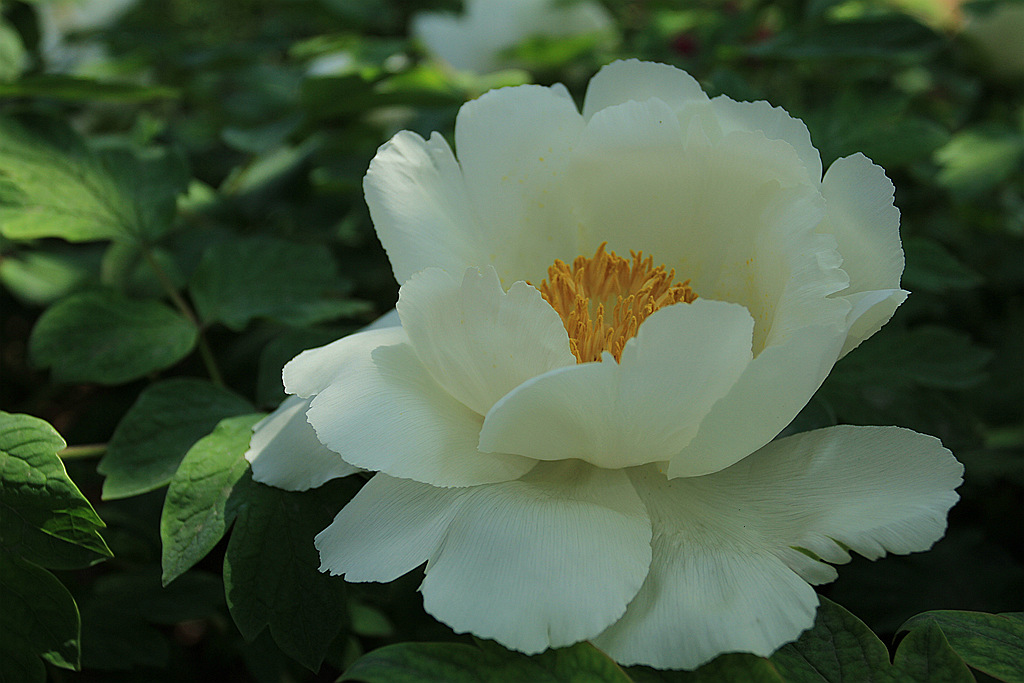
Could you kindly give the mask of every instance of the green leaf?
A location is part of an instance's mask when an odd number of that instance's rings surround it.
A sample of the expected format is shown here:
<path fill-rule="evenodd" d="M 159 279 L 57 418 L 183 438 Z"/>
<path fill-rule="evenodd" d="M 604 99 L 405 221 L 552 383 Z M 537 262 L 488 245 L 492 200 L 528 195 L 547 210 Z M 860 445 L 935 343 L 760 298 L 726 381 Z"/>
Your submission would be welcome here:
<path fill-rule="evenodd" d="M 368 308 L 366 304 L 345 298 L 346 289 L 339 277 L 335 261 L 327 249 L 318 245 L 303 245 L 265 237 L 254 237 L 229 241 L 214 246 L 205 253 L 193 277 L 189 291 L 204 322 L 219 322 L 235 330 L 242 330 L 252 319 L 262 317 L 299 326 L 363 312 Z"/>
<path fill-rule="evenodd" d="M 890 15 L 861 18 L 823 23 L 809 23 L 794 30 L 783 31 L 772 40 L 748 49 L 749 54 L 761 57 L 789 59 L 885 59 L 889 60 L 924 56 L 939 49 L 943 42 L 942 37 L 909 16 L 901 15 Z"/>
<path fill-rule="evenodd" d="M 70 593 L 51 573 L 27 561 L 3 552 L 0 556 L 0 654 L 0 680 L 22 683 L 42 683 L 47 679 L 45 669 L 39 657 L 60 668 L 78 670 L 80 657 L 80 623 L 78 610 Z"/>
<path fill-rule="evenodd" d="M 144 390 L 114 431 L 106 454 L 99 464 L 98 471 L 106 476 L 102 493 L 106 500 L 138 495 L 165 485 L 171 480 L 186 453 L 198 439 L 210 433 L 222 418 L 253 412 L 251 404 L 236 394 L 204 380 L 177 378 L 156 383 Z"/>
<path fill-rule="evenodd" d="M 888 649 L 863 622 L 840 606 L 820 596 L 820 601 L 814 626 L 803 634 L 796 642 L 785 645 L 769 658 L 784 680 L 793 683 L 840 683 L 844 681 L 892 681 Z"/>
<path fill-rule="evenodd" d="M 355 482 L 334 481 L 308 492 L 289 492 L 255 483 L 246 475 L 235 488 L 229 504 L 237 506 L 237 516 L 224 560 L 224 579 L 228 605 L 236 625 L 246 640 L 252 640 L 268 626 L 275 641 L 282 650 L 311 670 L 318 668 L 330 644 L 347 622 L 344 580 L 319 572 L 319 556 L 314 546 L 314 536 L 325 528 L 354 492 Z"/>
<path fill-rule="evenodd" d="M 33 306 L 44 307 L 82 287 L 90 280 L 98 262 L 98 253 L 89 253 L 93 250 L 58 248 L 54 249 L 27 249 L 0 256 L 0 282 L 17 298 Z"/>
<path fill-rule="evenodd" d="M 126 104 L 147 102 L 155 100 L 178 98 L 179 94 L 178 90 L 163 86 L 154 86 L 100 81 L 90 78 L 61 74 L 42 74 L 23 78 L 14 82 L 0 83 L 0 97 L 33 97 L 48 98 L 66 101 L 99 102 L 108 102 Z"/>
<path fill-rule="evenodd" d="M 91 151 L 80 137 L 65 125 L 47 119 L 21 120 L 0 117 L 0 233 L 11 239 L 59 237 L 69 241 L 86 241 L 119 238 L 151 240 L 165 233 L 170 226 L 174 199 L 183 188 L 187 178 L 180 159 L 164 152 L 147 152 L 142 158 L 126 150 L 108 150 L 98 154 Z"/>
<path fill-rule="evenodd" d="M 570 647 L 552 650 L 532 656 L 510 651 L 490 643 L 480 642 L 477 647 L 454 643 L 401 643 L 384 647 L 364 655 L 345 672 L 340 681 L 363 681 L 367 683 L 478 683 L 482 681 L 529 681 L 533 683 L 566 683 L 573 681 L 592 683 L 630 683 L 630 677 L 609 657 L 589 643 L 579 643 Z"/>
<path fill-rule="evenodd" d="M 904 240 L 903 245 L 906 256 L 906 268 L 903 278 L 904 285 L 912 291 L 923 290 L 940 293 L 951 290 L 969 289 L 979 285 L 984 280 L 980 275 L 961 263 L 937 241 L 923 237 L 912 237 Z"/>
<path fill-rule="evenodd" d="M 55 381 L 109 384 L 121 384 L 171 366 L 190 354 L 196 343 L 198 335 L 196 327 L 174 310 L 156 300 L 132 300 L 110 290 L 95 290 L 69 296 L 47 309 L 39 319 L 31 334 L 29 349 L 33 362 L 42 367 L 52 367 Z"/>
<path fill-rule="evenodd" d="M 991 614 L 965 611 L 930 611 L 913 617 L 900 627 L 900 631 L 914 631 L 930 623 L 939 627 L 953 649 L 970 666 L 999 680 L 1011 683 L 1024 683 L 1024 669 L 1021 665 L 1024 660 L 1024 613 Z"/>
<path fill-rule="evenodd" d="M 1024 135 L 1015 130 L 984 127 L 962 131 L 953 136 L 951 140 L 934 154 L 935 159 L 942 167 L 937 177 L 938 183 L 963 197 L 975 197 L 994 188 L 1013 173 L 1019 173 L 1024 151 Z"/>
<path fill-rule="evenodd" d="M 263 415 L 257 414 L 226 418 L 219 423 L 211 434 L 201 439 L 189 450 L 170 483 L 161 518 L 163 584 L 167 585 L 198 562 L 218 543 L 234 520 L 236 509 L 228 506 L 228 500 L 236 484 L 249 468 L 244 456 L 252 435 L 252 427 Z"/>
<path fill-rule="evenodd" d="M 784 683 L 784 679 L 771 661 L 751 654 L 734 653 L 722 655 L 693 671 L 678 671 L 658 670 L 646 667 L 630 667 L 627 671 L 635 683 Z"/>
<path fill-rule="evenodd" d="M 974 679 L 965 663 L 951 648 L 940 628 L 933 622 L 927 622 L 912 631 L 901 642 L 894 659 L 895 668 L 899 675 L 909 681 L 924 683 L 974 683 Z"/>
<path fill-rule="evenodd" d="M 98 531 L 106 525 L 68 476 L 57 453 L 66 443 L 48 423 L 32 416 L 0 412 L 0 512 L 0 554 L 12 553 L 43 566 L 64 569 L 88 566 L 112 554 Z"/>

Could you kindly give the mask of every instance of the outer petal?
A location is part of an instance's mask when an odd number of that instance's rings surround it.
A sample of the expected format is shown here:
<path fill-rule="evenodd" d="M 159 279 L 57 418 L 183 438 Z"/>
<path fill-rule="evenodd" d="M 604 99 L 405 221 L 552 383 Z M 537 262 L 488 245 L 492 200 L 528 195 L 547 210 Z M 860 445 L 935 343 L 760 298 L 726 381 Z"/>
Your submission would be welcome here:
<path fill-rule="evenodd" d="M 831 563 L 850 560 L 844 546 L 873 559 L 890 552 L 903 553 L 928 549 L 944 533 L 946 513 L 958 498 L 953 489 L 960 484 L 963 468 L 936 439 L 899 428 L 837 427 L 798 435 L 776 441 L 728 469 L 703 477 L 666 480 L 652 468 L 633 471 L 633 480 L 650 513 L 654 527 L 654 557 L 649 578 L 623 618 L 593 642 L 622 663 L 643 663 L 664 668 L 693 668 L 724 652 L 741 651 L 766 656 L 813 623 L 816 597 L 804 580 L 817 583 L 835 578 L 834 570 L 794 549 L 802 548 Z"/>
<path fill-rule="evenodd" d="M 335 575 L 342 575 L 350 582 L 389 582 L 420 566 L 435 554 L 457 508 L 463 489 L 447 489 L 377 474 L 364 485 L 327 528 L 317 535 L 315 542 L 321 558 L 320 570 Z"/>
<path fill-rule="evenodd" d="M 425 609 L 458 632 L 470 632 L 532 655 L 550 647 L 562 647 L 594 636 L 620 617 L 647 575 L 651 556 L 649 519 L 623 471 L 599 470 L 579 463 L 542 464 L 523 480 L 467 489 L 437 555 L 428 563 L 422 588 Z"/>
<path fill-rule="evenodd" d="M 558 367 L 574 365 L 576 361 L 569 348 L 568 337 L 560 317 L 535 288 L 519 281 L 505 293 L 492 266 L 482 269 L 468 268 L 460 284 L 441 269 L 427 269 L 413 276 L 401 289 L 397 306 L 405 329 L 418 356 L 435 380 L 455 398 L 482 416 L 497 400 L 524 381 Z"/>
<path fill-rule="evenodd" d="M 312 426 L 306 421 L 306 413 L 310 400 L 293 396 L 288 398 L 273 412 L 254 426 L 250 447 L 244 456 L 252 465 L 253 477 L 256 481 L 283 489 L 300 491 L 319 486 L 332 479 L 347 476 L 360 470 L 345 462 L 337 453 L 326 448 L 317 438 Z"/>
<path fill-rule="evenodd" d="M 430 265 L 461 274 L 467 266 L 479 263 L 482 229 L 468 196 L 462 172 L 447 143 L 439 134 L 433 134 L 428 142 L 415 133 L 403 130 L 379 149 L 364 178 L 364 193 L 378 237 L 387 252 L 397 281 L 401 284 L 414 273 Z"/>
<path fill-rule="evenodd" d="M 643 102 L 652 98 L 656 98 L 668 104 L 673 111 L 681 111 L 688 103 L 708 100 L 707 96 L 693 77 L 681 70 L 668 65 L 629 59 L 614 62 L 605 66 L 591 79 L 586 92 L 583 111 L 584 118 L 589 121 L 595 113 L 605 108 L 630 101 Z"/>
<path fill-rule="evenodd" d="M 808 180 L 817 184 L 822 176 L 822 166 L 819 152 L 812 144 L 808 129 L 802 121 L 791 116 L 782 107 L 774 107 L 765 101 L 749 102 L 737 102 L 723 95 L 710 100 L 719 125 L 724 135 L 736 131 L 761 131 L 770 140 L 785 140 L 796 150 L 808 170 Z"/>
<path fill-rule="evenodd" d="M 904 257 L 899 234 L 900 212 L 894 205 L 894 187 L 882 168 L 874 164 L 861 153 L 836 160 L 830 167 L 822 182 L 822 191 L 827 203 L 828 213 L 818 230 L 835 236 L 843 261 L 843 269 L 850 275 L 850 286 L 839 295 L 856 301 L 850 321 L 849 337 L 843 349 L 844 354 L 881 328 L 909 293 L 899 288 L 904 265 Z"/>
<path fill-rule="evenodd" d="M 408 344 L 377 346 L 353 343 L 346 349 L 338 349 L 333 354 L 334 379 L 312 400 L 307 416 L 321 442 L 353 465 L 440 486 L 463 486 L 514 479 L 525 473 L 535 464 L 532 460 L 515 455 L 478 452 L 476 445 L 482 419 L 448 394 L 432 379 Z M 351 335 L 348 339 L 372 335 L 405 334 L 399 327 Z M 326 353 L 333 345 L 319 351 Z"/>
<path fill-rule="evenodd" d="M 579 254 L 575 238 L 576 230 L 571 210 L 572 196 L 563 187 L 565 169 L 584 123 L 571 97 L 562 85 L 547 87 L 526 85 L 493 90 L 460 108 L 455 127 L 456 146 L 470 197 L 484 227 L 479 232 L 480 249 L 466 266 L 494 265 L 505 287 L 517 280 L 540 281 L 555 258 L 570 259 Z M 451 274 L 462 276 L 464 267 Z"/>
<path fill-rule="evenodd" d="M 743 306 L 700 299 L 690 304 L 677 304 L 656 312 L 641 325 L 637 338 L 628 342 L 619 364 L 608 354 L 602 363 L 585 363 L 556 370 L 522 384 L 499 401 L 486 416 L 480 436 L 481 450 L 517 453 L 544 460 L 581 459 L 601 467 L 617 468 L 664 460 L 681 450 L 693 437 L 702 418 L 729 389 L 750 362 L 753 321 Z"/>
<path fill-rule="evenodd" d="M 353 356 L 366 355 L 379 346 L 408 342 L 408 337 L 400 327 L 385 327 L 352 334 L 324 346 L 304 351 L 287 363 L 282 372 L 285 389 L 287 393 L 307 398 L 314 396 L 332 383 L 341 371 L 344 361 Z"/>

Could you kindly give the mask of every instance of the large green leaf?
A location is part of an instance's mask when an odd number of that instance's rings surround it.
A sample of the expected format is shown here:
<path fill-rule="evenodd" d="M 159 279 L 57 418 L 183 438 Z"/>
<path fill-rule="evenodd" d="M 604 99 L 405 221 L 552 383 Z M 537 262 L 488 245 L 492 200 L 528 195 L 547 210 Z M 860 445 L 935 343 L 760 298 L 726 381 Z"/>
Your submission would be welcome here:
<path fill-rule="evenodd" d="M 100 81 L 88 78 L 63 74 L 41 74 L 23 78 L 13 82 L 0 82 L 0 96 L 19 97 L 41 97 L 68 101 L 134 103 L 176 98 L 179 94 L 176 89 L 165 87 Z"/>
<path fill-rule="evenodd" d="M 953 650 L 971 666 L 999 680 L 1015 683 L 1024 683 L 1024 613 L 991 614 L 965 611 L 930 611 L 913 617 L 901 626 L 900 631 L 910 630 L 911 634 L 929 624 L 933 624 L 939 627 Z"/>
<path fill-rule="evenodd" d="M 66 382 L 92 382 L 102 384 L 121 384 L 169 367 L 187 356 L 195 346 L 198 336 L 197 328 L 181 315 L 161 302 L 153 300 L 131 300 L 109 289 L 85 292 L 67 297 L 47 309 L 34 327 L 30 340 L 30 351 L 33 361 L 41 367 L 52 367 L 55 381 Z"/>
<path fill-rule="evenodd" d="M 785 681 L 793 683 L 826 683 L 886 681 L 892 680 L 888 650 L 869 628 L 855 616 L 840 606 L 821 597 L 815 624 L 795 642 L 782 646 L 769 660 L 775 665 Z"/>
<path fill-rule="evenodd" d="M 627 670 L 634 683 L 784 683 L 784 679 L 771 661 L 751 654 L 731 653 L 722 655 L 693 671 L 658 670 L 646 667 L 632 667 Z"/>
<path fill-rule="evenodd" d="M 98 531 L 106 526 L 69 477 L 57 453 L 66 443 L 48 423 L 32 416 L 0 412 L 0 535 L 0 554 L 12 553 L 43 566 L 64 569 L 90 565 L 112 554 Z"/>
<path fill-rule="evenodd" d="M 85 241 L 118 238 L 150 240 L 169 230 L 175 196 L 183 189 L 187 178 L 179 158 L 160 152 L 148 152 L 141 157 L 126 150 L 108 150 L 98 154 L 91 151 L 80 137 L 65 125 L 47 119 L 19 120 L 0 117 L 0 233 L 12 239 L 58 237 L 71 241 Z"/>
<path fill-rule="evenodd" d="M 107 452 L 97 469 L 107 477 L 103 487 L 103 498 L 114 499 L 138 495 L 167 484 L 172 478 L 186 453 L 198 439 L 210 433 L 222 418 L 253 412 L 251 404 L 236 394 L 204 380 L 176 378 L 153 384 L 144 391 L 118 425 L 110 441 Z"/>
<path fill-rule="evenodd" d="M 163 583 L 168 584 L 204 557 L 221 539 L 233 521 L 237 509 L 227 503 L 236 484 L 249 468 L 244 456 L 252 435 L 252 426 L 263 416 L 258 414 L 226 418 L 219 423 L 211 434 L 201 439 L 189 450 L 170 483 L 164 505 L 161 520 Z"/>
<path fill-rule="evenodd" d="M 632 680 L 613 660 L 589 643 L 580 643 L 567 648 L 551 650 L 532 656 L 506 650 L 493 644 L 480 642 L 480 647 L 454 643 L 401 643 L 384 647 L 364 655 L 347 670 L 341 680 L 371 683 L 476 683 L 487 681 L 512 683 L 526 681 L 533 683 L 567 683 L 574 681 L 593 683 L 628 683 Z"/>
<path fill-rule="evenodd" d="M 911 681 L 923 683 L 974 683 L 974 679 L 965 663 L 951 648 L 941 630 L 932 622 L 926 622 L 921 626 L 914 629 L 901 642 L 894 659 L 895 668 L 897 675 Z"/>
<path fill-rule="evenodd" d="M 294 325 L 305 325 L 324 320 L 365 312 L 368 308 L 367 304 L 346 299 L 346 288 L 339 277 L 336 262 L 324 246 L 298 244 L 265 237 L 254 237 L 234 240 L 215 245 L 205 253 L 192 279 L 189 291 L 204 322 L 219 322 L 235 330 L 242 330 L 253 318 L 268 318 Z"/>
<path fill-rule="evenodd" d="M 317 670 L 331 642 L 347 622 L 344 580 L 319 572 L 319 556 L 314 546 L 314 536 L 325 528 L 354 492 L 355 483 L 344 480 L 330 482 L 314 490 L 301 493 L 285 491 L 255 483 L 248 474 L 235 487 L 229 504 L 237 506 L 237 516 L 224 560 L 224 579 L 228 605 L 236 625 L 247 640 L 252 640 L 267 627 L 280 648 L 308 668 Z"/>
<path fill-rule="evenodd" d="M 32 563 L 0 551 L 0 672 L 0 680 L 4 683 L 43 683 L 47 678 L 41 658 L 58 667 L 69 669 L 78 669 L 80 654 L 79 648 L 80 626 L 78 610 L 70 593 L 52 574 Z"/>

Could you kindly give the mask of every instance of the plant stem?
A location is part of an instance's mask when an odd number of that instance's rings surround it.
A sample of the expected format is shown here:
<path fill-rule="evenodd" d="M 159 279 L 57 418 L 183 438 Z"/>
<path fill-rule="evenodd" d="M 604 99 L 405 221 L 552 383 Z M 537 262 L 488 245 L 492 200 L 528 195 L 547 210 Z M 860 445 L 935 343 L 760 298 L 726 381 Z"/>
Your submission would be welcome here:
<path fill-rule="evenodd" d="M 141 248 L 146 260 L 152 268 L 168 296 L 180 312 L 196 329 L 198 333 L 197 345 L 201 357 L 209 375 L 214 384 L 223 387 L 225 384 L 211 349 L 205 337 L 204 330 L 197 317 L 189 305 L 179 293 L 170 279 L 154 257 L 148 245 L 142 243 Z"/>
<path fill-rule="evenodd" d="M 105 442 L 98 444 L 89 444 L 67 447 L 56 454 L 63 460 L 71 460 L 86 459 L 100 456 L 106 453 L 108 446 Z"/>

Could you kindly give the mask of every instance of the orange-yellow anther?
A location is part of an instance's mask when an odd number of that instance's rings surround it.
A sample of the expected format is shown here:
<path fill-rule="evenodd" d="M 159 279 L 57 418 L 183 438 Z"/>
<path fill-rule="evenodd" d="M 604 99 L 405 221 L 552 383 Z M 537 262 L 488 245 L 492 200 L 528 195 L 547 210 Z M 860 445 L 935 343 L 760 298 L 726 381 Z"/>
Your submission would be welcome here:
<path fill-rule="evenodd" d="M 577 256 L 571 266 L 558 259 L 548 270 L 548 278 L 542 281 L 538 289 L 546 301 L 558 312 L 568 333 L 571 350 L 579 363 L 601 360 L 601 352 L 608 351 L 619 362 L 626 342 L 635 336 L 641 323 L 656 310 L 668 305 L 693 302 L 697 297 L 687 282 L 673 283 L 675 272 L 662 266 L 654 268 L 652 257 L 644 259 L 641 252 L 631 252 L 632 262 L 605 250 L 606 243 L 602 243 L 592 257 Z"/>

